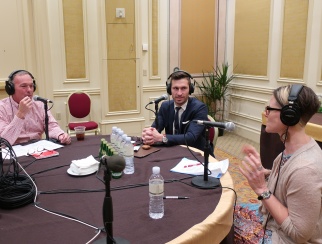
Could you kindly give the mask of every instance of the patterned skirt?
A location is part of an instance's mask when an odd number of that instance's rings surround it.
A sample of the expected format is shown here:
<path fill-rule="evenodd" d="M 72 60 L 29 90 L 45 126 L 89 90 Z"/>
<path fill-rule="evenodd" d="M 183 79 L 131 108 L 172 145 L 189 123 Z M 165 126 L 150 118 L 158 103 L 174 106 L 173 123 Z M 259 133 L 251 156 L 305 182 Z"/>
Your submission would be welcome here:
<path fill-rule="evenodd" d="M 244 204 L 236 205 L 235 209 L 234 222 L 234 243 L 239 244 L 245 243 L 250 244 L 261 244 L 263 243 L 267 244 L 271 244 L 271 238 L 272 232 L 266 228 L 265 235 L 264 236 L 263 217 L 259 210 L 259 204 L 246 203 Z M 264 243 L 263 241 L 263 235 L 264 237 Z"/>

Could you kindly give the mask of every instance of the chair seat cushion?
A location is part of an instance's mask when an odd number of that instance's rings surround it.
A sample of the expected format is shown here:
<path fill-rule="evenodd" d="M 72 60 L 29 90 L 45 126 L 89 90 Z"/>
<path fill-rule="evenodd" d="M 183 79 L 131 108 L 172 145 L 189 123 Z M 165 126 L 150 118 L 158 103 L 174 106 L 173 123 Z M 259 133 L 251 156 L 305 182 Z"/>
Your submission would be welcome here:
<path fill-rule="evenodd" d="M 92 121 L 87 121 L 89 122 L 72 122 L 68 124 L 68 126 L 70 130 L 74 130 L 75 127 L 80 126 L 84 126 L 87 128 L 84 130 L 88 131 L 89 130 L 93 130 L 98 128 L 98 124 L 96 122 Z"/>

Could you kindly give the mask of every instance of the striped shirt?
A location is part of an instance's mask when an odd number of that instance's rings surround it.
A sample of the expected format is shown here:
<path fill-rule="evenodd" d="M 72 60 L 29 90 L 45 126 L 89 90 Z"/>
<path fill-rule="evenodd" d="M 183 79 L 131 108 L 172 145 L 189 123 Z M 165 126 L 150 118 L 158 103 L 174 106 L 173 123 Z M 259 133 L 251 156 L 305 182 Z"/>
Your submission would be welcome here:
<path fill-rule="evenodd" d="M 16 116 L 18 109 L 19 104 L 14 101 L 11 96 L 0 100 L 0 136 L 8 141 L 11 145 L 23 143 L 27 142 L 31 140 L 37 140 L 42 139 L 42 136 L 45 131 L 45 113 L 44 106 L 42 102 L 33 101 L 33 105 L 30 111 L 25 117 L 25 119 L 21 119 Z M 49 138 L 53 138 L 58 139 L 58 136 L 64 132 L 59 126 L 57 122 L 52 115 L 50 111 L 48 111 L 48 130 Z"/>

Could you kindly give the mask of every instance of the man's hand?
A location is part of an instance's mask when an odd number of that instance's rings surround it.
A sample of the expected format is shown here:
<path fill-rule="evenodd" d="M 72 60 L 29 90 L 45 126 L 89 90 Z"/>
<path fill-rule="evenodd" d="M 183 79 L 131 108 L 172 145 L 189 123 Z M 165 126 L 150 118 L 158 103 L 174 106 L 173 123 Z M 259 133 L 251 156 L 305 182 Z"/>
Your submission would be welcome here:
<path fill-rule="evenodd" d="M 21 119 L 24 119 L 25 117 L 29 112 L 31 108 L 33 103 L 32 99 L 29 99 L 31 98 L 27 96 L 25 97 L 20 101 L 18 111 L 16 115 L 18 117 Z"/>
<path fill-rule="evenodd" d="M 158 132 L 155 128 L 151 127 L 143 129 L 142 136 L 143 143 L 147 145 L 152 145 L 157 142 L 162 142 L 163 135 Z"/>
<path fill-rule="evenodd" d="M 66 133 L 64 133 L 58 136 L 58 140 L 59 140 L 61 144 L 71 144 L 71 137 Z"/>

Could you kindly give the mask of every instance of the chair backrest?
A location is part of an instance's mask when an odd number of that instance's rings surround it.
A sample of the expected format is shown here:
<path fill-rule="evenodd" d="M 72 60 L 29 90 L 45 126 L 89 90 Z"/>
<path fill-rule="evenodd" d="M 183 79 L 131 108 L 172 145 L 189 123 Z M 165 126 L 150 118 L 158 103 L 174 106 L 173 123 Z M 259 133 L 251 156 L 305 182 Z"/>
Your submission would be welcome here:
<path fill-rule="evenodd" d="M 71 115 L 76 118 L 83 118 L 87 117 L 90 113 L 91 107 L 91 101 L 90 97 L 86 92 L 78 91 L 69 95 L 67 102 L 68 108 Z"/>
<path fill-rule="evenodd" d="M 213 143 L 213 147 L 215 148 L 216 142 L 218 138 L 218 134 L 219 132 L 217 127 L 211 127 L 209 130 L 209 140 Z M 213 118 L 209 115 L 207 116 L 209 121 L 215 122 L 214 118 Z"/>

